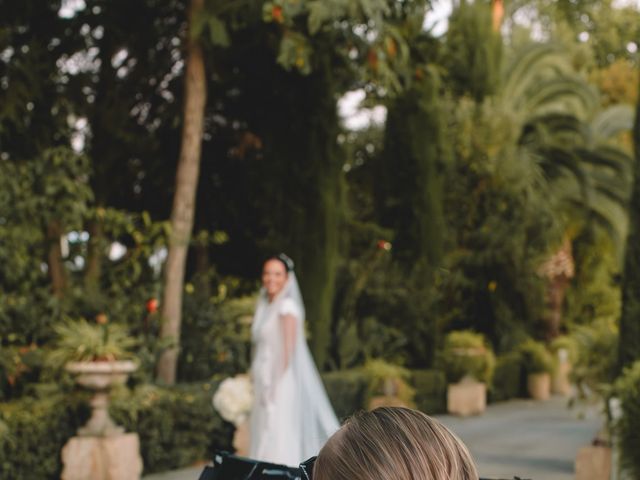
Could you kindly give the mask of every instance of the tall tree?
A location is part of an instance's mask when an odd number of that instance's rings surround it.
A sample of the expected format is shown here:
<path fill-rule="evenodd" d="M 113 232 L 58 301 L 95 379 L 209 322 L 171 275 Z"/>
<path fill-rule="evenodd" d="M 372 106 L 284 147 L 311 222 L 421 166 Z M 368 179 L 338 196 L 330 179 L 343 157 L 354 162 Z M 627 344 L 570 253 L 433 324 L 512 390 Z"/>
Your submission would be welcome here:
<path fill-rule="evenodd" d="M 630 216 L 629 234 L 627 240 L 625 258 L 622 297 L 623 295 L 622 313 L 620 324 L 619 359 L 619 367 L 622 368 L 629 365 L 640 358 L 640 95 L 636 108 L 636 116 L 633 134 L 634 140 L 635 158 L 634 179 L 633 188 L 629 212 Z"/>
<path fill-rule="evenodd" d="M 193 26 L 203 11 L 204 0 L 192 0 L 188 16 L 189 28 L 187 40 L 187 54 L 185 78 L 185 91 L 182 142 L 176 177 L 176 185 L 172 210 L 168 257 L 165 267 L 163 296 L 161 338 L 172 338 L 176 343 L 163 352 L 158 362 L 157 373 L 158 379 L 168 384 L 175 384 L 177 367 L 178 349 L 181 323 L 182 299 L 186 259 L 194 221 L 196 190 L 198 182 L 202 138 L 207 90 L 203 50 L 199 39 L 193 32 Z"/>

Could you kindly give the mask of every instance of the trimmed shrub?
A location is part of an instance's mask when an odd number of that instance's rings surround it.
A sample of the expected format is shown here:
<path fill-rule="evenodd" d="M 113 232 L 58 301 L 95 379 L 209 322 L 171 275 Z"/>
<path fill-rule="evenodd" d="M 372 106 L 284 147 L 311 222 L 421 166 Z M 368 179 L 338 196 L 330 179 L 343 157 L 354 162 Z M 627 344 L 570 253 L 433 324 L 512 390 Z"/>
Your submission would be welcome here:
<path fill-rule="evenodd" d="M 638 455 L 640 443 L 640 360 L 629 367 L 625 369 L 623 374 L 615 384 L 615 389 L 621 401 L 622 413 L 622 417 L 618 422 L 616 426 L 620 444 L 620 458 L 621 466 L 624 471 L 629 473 L 629 478 L 640 478 L 640 455 Z"/>
<path fill-rule="evenodd" d="M 210 459 L 214 448 L 231 449 L 233 426 L 223 421 L 212 406 L 211 399 L 216 383 L 184 384 L 173 387 L 139 386 L 132 392 L 124 389 L 114 392 L 110 412 L 115 421 L 126 428 L 139 434 L 145 474 L 187 466 L 197 461 Z M 83 391 L 65 395 L 58 393 L 38 399 L 29 398 L 7 403 L 0 403 L 0 479 L 31 480 L 60 478 L 62 467 L 60 453 L 63 446 L 89 416 L 88 396 Z"/>
<path fill-rule="evenodd" d="M 578 345 L 576 341 L 573 337 L 567 335 L 563 335 L 554 339 L 551 343 L 549 347 L 551 352 L 555 355 L 556 358 L 559 358 L 559 352 L 562 350 L 566 351 L 568 363 L 575 364 L 576 360 L 577 361 L 579 353 Z"/>
<path fill-rule="evenodd" d="M 502 401 L 523 396 L 526 388 L 525 381 L 525 374 L 522 362 L 522 357 L 520 353 L 516 351 L 507 353 L 498 357 L 496 363 L 492 385 L 490 391 L 490 401 Z"/>
<path fill-rule="evenodd" d="M 140 437 L 141 453 L 144 464 L 144 472 L 148 473 L 174 469 L 192 464 L 197 461 L 210 459 L 214 449 L 232 450 L 231 444 L 234 427 L 223 420 L 210 403 L 218 383 L 195 383 L 193 384 L 182 384 L 172 387 L 159 387 L 151 385 L 141 385 L 132 392 L 124 390 L 114 395 L 110 411 L 114 420 L 129 431 L 137 432 Z"/>
<path fill-rule="evenodd" d="M 614 318 L 599 318 L 590 324 L 576 327 L 572 333 L 572 337 L 578 346 L 578 357 L 572 368 L 571 377 L 577 386 L 579 398 L 585 398 L 591 395 L 595 394 L 605 398 L 608 394 L 606 386 L 614 381 L 616 374 L 616 366 L 618 355 L 619 331 Z"/>
<path fill-rule="evenodd" d="M 416 408 L 428 414 L 433 414 L 446 412 L 447 381 L 443 371 L 433 370 L 415 370 L 411 372 L 411 382 L 415 390 L 415 400 Z"/>
<path fill-rule="evenodd" d="M 468 330 L 450 332 L 445 339 L 443 351 L 440 358 L 440 363 L 443 367 L 448 383 L 456 383 L 466 376 L 470 376 L 481 382 L 490 384 L 495 364 L 495 358 L 491 348 L 486 345 L 484 335 Z"/>
<path fill-rule="evenodd" d="M 75 435 L 75 431 L 87 420 L 89 413 L 87 402 L 88 396 L 78 393 L 63 396 L 59 393 L 42 399 L 27 398 L 17 401 L 0 404 L 0 478 L 16 480 L 31 480 L 60 478 L 62 467 L 60 453 L 62 448 L 69 438 Z"/>
<path fill-rule="evenodd" d="M 408 382 L 410 378 L 410 371 L 403 367 L 385 361 L 381 359 L 369 359 L 363 367 L 363 371 L 367 378 L 369 383 L 368 398 L 384 395 L 396 397 L 410 407 L 414 407 L 414 400 L 415 392 Z"/>
<path fill-rule="evenodd" d="M 553 357 L 544 344 L 531 339 L 528 339 L 517 348 L 522 358 L 522 364 L 526 373 L 526 374 L 549 373 L 549 374 L 553 373 L 555 366 L 555 362 Z"/>
<path fill-rule="evenodd" d="M 356 412 L 366 408 L 368 399 L 369 381 L 366 375 L 360 370 L 350 370 L 336 371 L 323 374 L 322 377 L 329 397 L 335 412 L 341 421 Z"/>

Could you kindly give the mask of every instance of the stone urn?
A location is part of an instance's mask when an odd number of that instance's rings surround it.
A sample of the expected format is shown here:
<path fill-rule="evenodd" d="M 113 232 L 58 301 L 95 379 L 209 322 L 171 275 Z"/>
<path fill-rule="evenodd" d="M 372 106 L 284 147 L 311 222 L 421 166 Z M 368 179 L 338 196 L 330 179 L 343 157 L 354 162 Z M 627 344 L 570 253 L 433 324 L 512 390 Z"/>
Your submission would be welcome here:
<path fill-rule="evenodd" d="M 482 414 L 486 409 L 486 401 L 487 393 L 486 384 L 475 379 L 469 376 L 465 376 L 460 382 L 453 384 L 449 384 L 447 388 L 447 412 L 459 416 L 469 416 Z"/>
<path fill-rule="evenodd" d="M 124 385 L 130 373 L 134 372 L 139 367 L 135 362 L 127 360 L 125 361 L 100 361 L 70 362 L 66 364 L 65 369 L 75 376 L 76 383 L 94 393 L 90 402 L 92 409 L 91 417 L 85 425 L 77 430 L 78 436 L 101 437 L 124 434 L 124 428 L 117 426 L 110 417 L 108 412 L 109 400 L 109 394 L 112 387 L 118 385 Z"/>
<path fill-rule="evenodd" d="M 527 387 L 530 397 L 535 400 L 547 400 L 550 398 L 551 386 L 551 374 L 544 372 L 542 373 L 530 373 L 527 377 Z"/>

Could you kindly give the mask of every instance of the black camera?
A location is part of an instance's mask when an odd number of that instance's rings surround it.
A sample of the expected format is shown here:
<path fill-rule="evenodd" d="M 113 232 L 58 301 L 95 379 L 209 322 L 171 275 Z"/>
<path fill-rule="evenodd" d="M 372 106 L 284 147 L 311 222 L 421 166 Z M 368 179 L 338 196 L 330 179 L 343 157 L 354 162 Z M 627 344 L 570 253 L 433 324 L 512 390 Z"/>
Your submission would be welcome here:
<path fill-rule="evenodd" d="M 310 473 L 310 468 L 315 457 L 305 462 L 298 467 L 293 467 L 260 461 L 238 456 L 225 452 L 215 452 L 213 459 L 213 466 L 207 466 L 201 474 L 198 480 L 311 480 Z"/>
<path fill-rule="evenodd" d="M 312 469 L 315 456 L 303 463 L 298 467 L 292 467 L 259 461 L 234 455 L 223 451 L 214 453 L 213 466 L 207 466 L 201 474 L 198 480 L 312 480 Z M 513 477 L 513 480 L 529 480 L 518 477 Z M 478 480 L 491 480 L 482 477 Z"/>

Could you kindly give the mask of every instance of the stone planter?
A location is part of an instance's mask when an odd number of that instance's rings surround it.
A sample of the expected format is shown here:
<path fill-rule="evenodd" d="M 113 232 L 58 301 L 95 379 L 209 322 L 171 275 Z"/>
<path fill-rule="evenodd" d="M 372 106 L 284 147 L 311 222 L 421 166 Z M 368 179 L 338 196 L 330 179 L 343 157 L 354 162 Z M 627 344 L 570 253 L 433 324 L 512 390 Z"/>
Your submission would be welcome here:
<path fill-rule="evenodd" d="M 609 480 L 611 477 L 612 461 L 612 452 L 610 447 L 606 446 L 596 446 L 587 446 L 580 449 L 576 457 L 575 464 L 576 480 Z"/>
<path fill-rule="evenodd" d="M 552 385 L 551 387 L 552 393 L 564 396 L 569 396 L 571 392 L 571 384 L 570 380 L 571 364 L 567 362 L 565 363 L 559 363 L 554 373 L 552 380 Z"/>
<path fill-rule="evenodd" d="M 93 362 L 70 362 L 64 368 L 75 376 L 76 383 L 93 392 L 93 396 L 90 402 L 92 413 L 88 422 L 82 427 L 78 429 L 77 436 L 70 438 L 63 448 L 61 454 L 63 465 L 61 480 L 139 480 L 143 469 L 143 465 L 139 450 L 139 436 L 135 433 L 124 433 L 124 428 L 117 426 L 108 414 L 109 392 L 113 386 L 124 384 L 130 374 L 138 368 L 134 361 L 97 361 Z"/>
<path fill-rule="evenodd" d="M 447 396 L 447 411 L 452 414 L 463 416 L 477 415 L 483 413 L 486 408 L 486 385 L 469 377 L 466 377 L 458 383 L 448 385 Z"/>
<path fill-rule="evenodd" d="M 112 386 L 125 384 L 129 374 L 137 370 L 137 364 L 132 361 L 97 361 L 93 362 L 70 362 L 64 368 L 74 375 L 76 383 L 94 393 L 90 403 L 92 410 L 91 418 L 84 426 L 78 429 L 77 436 L 89 436 L 100 437 L 124 434 L 124 429 L 116 425 L 110 417 L 108 412 L 109 398 L 109 393 Z"/>
<path fill-rule="evenodd" d="M 537 400 L 547 400 L 550 398 L 551 386 L 551 377 L 549 373 L 532 373 L 527 376 L 527 386 L 528 392 L 531 398 Z"/>

